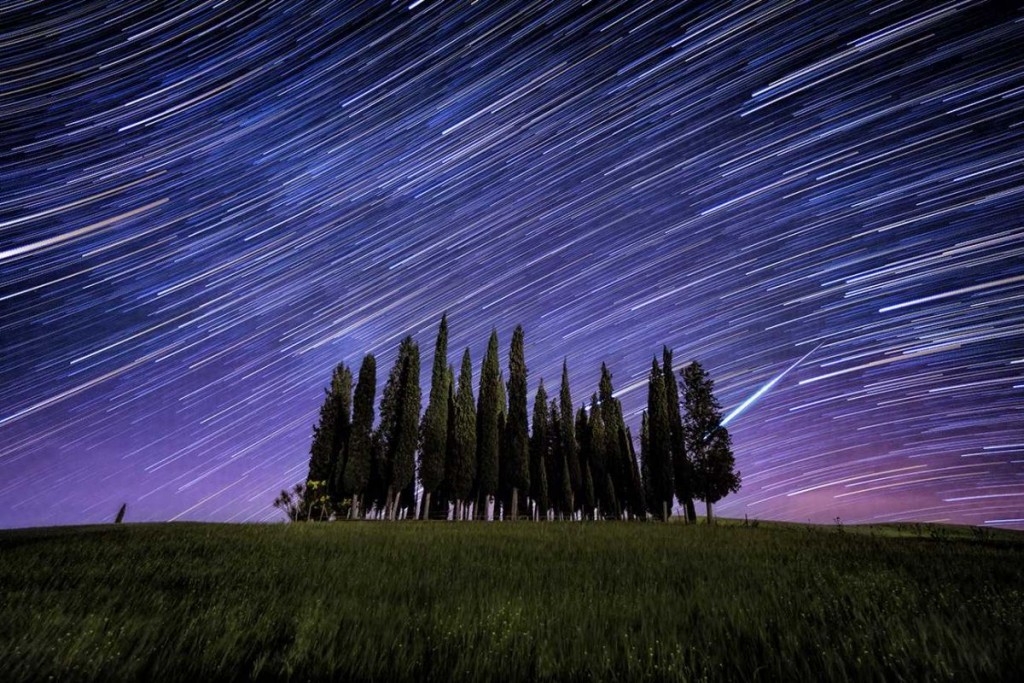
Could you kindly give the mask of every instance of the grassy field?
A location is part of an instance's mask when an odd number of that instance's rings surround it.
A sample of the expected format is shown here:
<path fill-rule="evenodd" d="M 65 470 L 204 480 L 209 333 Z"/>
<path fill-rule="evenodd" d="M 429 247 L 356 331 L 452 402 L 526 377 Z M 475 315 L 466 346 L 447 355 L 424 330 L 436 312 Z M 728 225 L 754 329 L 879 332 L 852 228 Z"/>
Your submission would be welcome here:
<path fill-rule="evenodd" d="M 277 525 L 160 524 L 0 531 L 0 671 L 4 680 L 368 680 L 496 681 L 501 680 L 1011 680 L 1024 673 L 1024 534 L 920 526 L 857 528 L 733 524 L 718 527 L 625 523 L 364 523 Z"/>

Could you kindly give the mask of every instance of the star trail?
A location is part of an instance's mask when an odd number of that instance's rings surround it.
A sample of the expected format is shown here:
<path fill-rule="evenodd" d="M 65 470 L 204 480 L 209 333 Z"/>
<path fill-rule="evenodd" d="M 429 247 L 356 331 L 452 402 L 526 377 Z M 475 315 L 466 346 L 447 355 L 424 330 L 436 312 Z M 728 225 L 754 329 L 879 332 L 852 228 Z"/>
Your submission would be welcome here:
<path fill-rule="evenodd" d="M 505 359 L 513 326 L 524 324 L 531 393 L 542 376 L 553 387 L 567 356 L 577 406 L 596 389 L 601 360 L 608 363 L 633 432 L 637 435 L 651 356 L 668 343 L 679 366 L 696 357 L 710 371 L 727 415 L 744 488 L 720 504 L 722 516 L 826 522 L 936 521 L 1024 527 L 1024 10 L 993 2 L 407 2 L 400 4 L 265 0 L 143 3 L 12 0 L 0 11 L 0 527 L 110 521 L 123 501 L 130 520 L 279 520 L 270 504 L 277 491 L 304 478 L 312 425 L 333 365 L 377 353 L 381 382 L 406 332 L 419 339 L 428 369 L 437 321 L 449 311 L 451 363 L 468 344 L 478 371 L 490 327 L 498 329 Z"/>

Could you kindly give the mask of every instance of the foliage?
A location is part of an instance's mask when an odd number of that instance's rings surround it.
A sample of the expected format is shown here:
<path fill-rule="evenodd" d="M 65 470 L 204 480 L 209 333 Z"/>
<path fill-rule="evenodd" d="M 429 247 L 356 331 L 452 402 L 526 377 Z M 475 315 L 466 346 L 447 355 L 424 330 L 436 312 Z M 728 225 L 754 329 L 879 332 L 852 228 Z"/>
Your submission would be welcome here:
<path fill-rule="evenodd" d="M 689 364 L 682 372 L 684 391 L 684 436 L 686 449 L 692 460 L 695 496 L 709 504 L 717 502 L 728 493 L 738 491 L 741 483 L 740 473 L 735 470 L 730 436 L 727 429 L 721 425 L 721 407 L 713 392 L 713 382 L 700 364 L 696 361 Z"/>
<path fill-rule="evenodd" d="M 449 387 L 448 382 L 447 344 L 448 331 L 446 315 L 443 315 L 439 327 L 435 345 L 428 405 L 424 414 L 421 429 L 420 468 L 420 482 L 425 492 L 429 493 L 437 490 L 444 481 L 447 440 Z"/>
<path fill-rule="evenodd" d="M 476 414 L 472 385 L 472 366 L 469 348 L 463 353 L 458 383 L 458 390 L 455 397 L 454 435 L 446 477 L 450 484 L 453 498 L 460 503 L 468 504 L 471 498 L 476 477 Z"/>
<path fill-rule="evenodd" d="M 343 474 L 343 491 L 352 496 L 355 502 L 355 509 L 358 515 L 361 506 L 357 503 L 369 484 L 373 444 L 372 439 L 372 430 L 374 418 L 374 401 L 376 390 L 376 360 L 372 354 L 367 354 L 362 361 L 354 394 L 352 423 L 347 460 Z"/>
<path fill-rule="evenodd" d="M 524 352 L 524 333 L 521 325 L 514 328 L 509 355 L 509 378 L 507 386 L 508 408 L 504 428 L 504 436 L 506 443 L 506 451 L 503 465 L 506 484 L 512 491 L 512 506 L 507 517 L 514 519 L 519 515 L 517 492 L 527 492 L 530 486 L 529 449 L 529 434 L 527 404 L 527 371 Z"/>
<path fill-rule="evenodd" d="M 477 422 L 477 476 L 476 487 L 482 507 L 486 504 L 486 498 L 498 492 L 499 476 L 499 413 L 503 411 L 500 402 L 501 381 L 498 354 L 498 339 L 496 330 L 492 330 L 482 366 L 476 416 Z"/>

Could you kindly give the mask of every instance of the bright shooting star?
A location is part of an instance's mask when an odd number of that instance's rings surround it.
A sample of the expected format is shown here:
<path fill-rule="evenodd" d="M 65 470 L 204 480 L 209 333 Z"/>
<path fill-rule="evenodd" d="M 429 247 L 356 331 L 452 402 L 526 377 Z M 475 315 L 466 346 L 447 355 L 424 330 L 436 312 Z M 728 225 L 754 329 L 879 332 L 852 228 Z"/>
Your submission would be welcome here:
<path fill-rule="evenodd" d="M 789 373 L 818 349 L 825 342 L 821 342 L 816 347 L 800 358 L 780 374 L 772 379 L 728 414 L 721 422 L 721 426 L 725 426 L 734 418 L 750 406 L 758 399 L 766 393 Z"/>

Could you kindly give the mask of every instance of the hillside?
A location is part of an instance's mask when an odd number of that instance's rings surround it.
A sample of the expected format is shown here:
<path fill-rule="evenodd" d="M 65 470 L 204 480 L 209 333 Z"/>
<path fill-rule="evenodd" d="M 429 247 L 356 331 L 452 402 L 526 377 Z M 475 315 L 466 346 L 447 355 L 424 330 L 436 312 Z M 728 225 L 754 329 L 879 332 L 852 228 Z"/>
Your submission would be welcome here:
<path fill-rule="evenodd" d="M 1008 679 L 1024 659 L 1024 534 L 914 525 L 853 528 L 731 523 L 716 527 L 611 522 L 582 524 L 360 523 L 276 525 L 158 524 L 0 531 L 0 669 L 8 680 L 280 680 L 621 680 Z"/>

